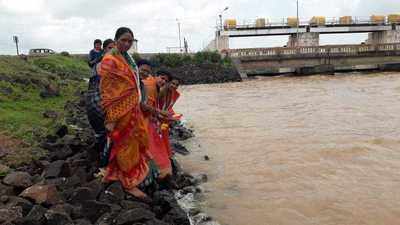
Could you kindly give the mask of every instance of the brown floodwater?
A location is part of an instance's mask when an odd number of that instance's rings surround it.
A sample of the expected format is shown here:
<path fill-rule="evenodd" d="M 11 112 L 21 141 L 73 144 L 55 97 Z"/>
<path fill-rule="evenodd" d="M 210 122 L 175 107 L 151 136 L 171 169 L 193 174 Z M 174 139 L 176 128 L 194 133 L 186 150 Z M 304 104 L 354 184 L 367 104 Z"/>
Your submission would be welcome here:
<path fill-rule="evenodd" d="M 196 137 L 184 144 L 194 152 L 180 160 L 189 171 L 208 173 L 209 181 L 205 185 L 205 199 L 204 210 L 222 224 L 237 225 L 362 225 L 400 225 L 400 74 L 388 73 L 378 74 L 347 74 L 331 76 L 257 78 L 239 83 L 188 86 L 182 87 L 183 95 L 176 107 L 177 111 L 183 113 L 189 125 L 195 129 Z M 212 160 L 206 161 L 202 158 L 207 154 Z"/>

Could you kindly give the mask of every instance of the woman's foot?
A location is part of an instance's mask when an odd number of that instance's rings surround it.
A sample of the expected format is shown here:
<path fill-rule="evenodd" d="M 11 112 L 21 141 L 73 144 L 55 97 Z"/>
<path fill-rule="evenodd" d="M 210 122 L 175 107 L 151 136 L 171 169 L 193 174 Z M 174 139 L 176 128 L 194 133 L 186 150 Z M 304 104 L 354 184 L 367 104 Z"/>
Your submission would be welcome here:
<path fill-rule="evenodd" d="M 144 198 L 148 197 L 146 194 L 137 188 L 136 187 L 129 190 L 126 190 L 127 192 L 137 198 L 142 199 L 146 199 Z"/>

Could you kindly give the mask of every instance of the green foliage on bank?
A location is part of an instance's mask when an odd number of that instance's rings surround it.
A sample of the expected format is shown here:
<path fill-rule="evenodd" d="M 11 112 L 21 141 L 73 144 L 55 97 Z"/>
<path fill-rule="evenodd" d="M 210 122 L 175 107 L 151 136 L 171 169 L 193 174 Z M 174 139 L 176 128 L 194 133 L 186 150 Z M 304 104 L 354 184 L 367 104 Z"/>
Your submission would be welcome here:
<path fill-rule="evenodd" d="M 34 58 L 31 60 L 34 65 L 42 69 L 51 73 L 54 73 L 65 79 L 80 79 L 89 77 L 90 73 L 90 69 L 86 61 L 81 58 L 68 56 L 58 55 L 50 55 L 52 56 Z"/>
<path fill-rule="evenodd" d="M 82 79 L 90 75 L 89 69 L 84 60 L 56 55 L 47 57 L 22 59 L 17 57 L 7 56 L 0 56 L 0 130 L 8 135 L 19 139 L 30 145 L 34 146 L 40 137 L 55 129 L 61 123 L 63 123 L 63 108 L 66 102 L 75 98 L 75 93 L 86 88 L 86 84 Z M 56 86 L 59 90 L 60 96 L 45 98 L 40 97 L 40 93 L 50 84 Z M 55 119 L 44 118 L 42 113 L 48 110 L 56 111 L 60 116 Z"/>
<path fill-rule="evenodd" d="M 230 58 L 222 58 L 218 52 L 198 52 L 194 54 L 180 54 L 176 53 L 162 54 L 161 53 L 153 56 L 150 59 L 154 67 L 168 67 L 173 68 L 188 65 L 216 64 L 221 65 L 228 67 L 232 67 L 232 63 Z M 133 57 L 136 61 L 140 59 L 140 54 L 134 54 Z"/>

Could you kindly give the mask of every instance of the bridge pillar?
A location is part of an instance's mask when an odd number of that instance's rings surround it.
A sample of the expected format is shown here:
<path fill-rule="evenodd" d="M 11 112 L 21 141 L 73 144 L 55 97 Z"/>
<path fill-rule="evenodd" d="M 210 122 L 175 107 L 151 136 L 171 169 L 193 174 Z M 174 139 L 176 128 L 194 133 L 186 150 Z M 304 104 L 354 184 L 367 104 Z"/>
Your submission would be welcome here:
<path fill-rule="evenodd" d="M 302 47 L 311 46 L 319 46 L 319 33 L 309 32 L 305 33 L 299 33 L 297 38 L 297 34 L 292 34 L 289 36 L 289 40 L 287 44 L 287 47 L 295 47 L 304 46 Z"/>
<path fill-rule="evenodd" d="M 385 31 L 373 32 L 368 34 L 367 44 L 381 44 L 396 43 L 400 43 L 400 30 L 387 30 L 389 31 Z"/>
<path fill-rule="evenodd" d="M 228 50 L 229 48 L 229 36 L 225 36 L 217 35 L 216 38 L 216 50 L 217 48 L 218 52 L 221 52 L 223 50 Z"/>

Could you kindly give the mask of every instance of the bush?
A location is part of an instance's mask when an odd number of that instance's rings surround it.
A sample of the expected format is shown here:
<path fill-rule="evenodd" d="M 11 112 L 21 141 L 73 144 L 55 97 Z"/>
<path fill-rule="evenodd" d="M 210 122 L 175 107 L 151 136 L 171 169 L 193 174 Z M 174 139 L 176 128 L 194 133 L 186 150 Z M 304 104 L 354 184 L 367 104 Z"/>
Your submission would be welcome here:
<path fill-rule="evenodd" d="M 55 74 L 60 75 L 61 78 L 77 79 L 81 79 L 90 76 L 90 69 L 87 65 L 87 62 L 78 58 L 72 57 L 67 57 L 59 55 L 52 55 L 52 56 L 33 58 L 32 61 L 34 65 L 42 69 Z"/>
<path fill-rule="evenodd" d="M 59 54 L 62 56 L 69 57 L 70 56 L 69 52 L 65 51 L 64 51 Z"/>
<path fill-rule="evenodd" d="M 230 59 L 222 59 L 221 55 L 217 52 L 199 52 L 194 55 L 182 54 L 158 54 L 150 58 L 150 60 L 154 67 L 172 67 L 172 68 L 181 66 L 186 65 L 194 64 L 199 65 L 207 63 L 216 64 L 220 64 L 226 66 L 232 65 Z"/>

